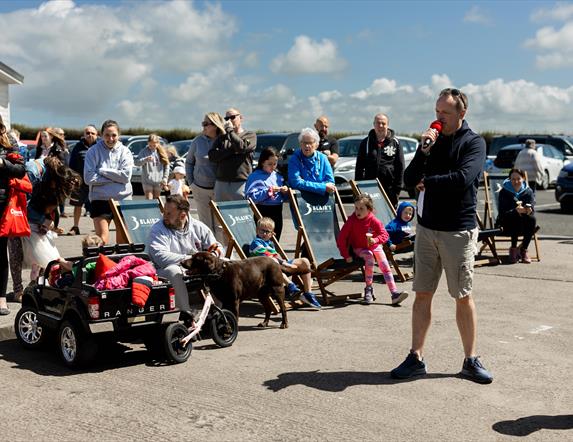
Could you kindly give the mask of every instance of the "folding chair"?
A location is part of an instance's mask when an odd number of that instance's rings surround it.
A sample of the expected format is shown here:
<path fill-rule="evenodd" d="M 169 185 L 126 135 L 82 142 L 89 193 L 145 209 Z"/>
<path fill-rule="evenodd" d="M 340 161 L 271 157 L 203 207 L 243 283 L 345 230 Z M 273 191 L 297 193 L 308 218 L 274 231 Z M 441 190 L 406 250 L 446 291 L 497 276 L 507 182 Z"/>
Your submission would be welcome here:
<path fill-rule="evenodd" d="M 499 193 L 503 185 L 503 181 L 508 177 L 505 175 L 491 175 L 484 171 L 484 188 L 485 196 L 484 219 L 487 228 L 496 229 L 495 222 L 498 216 Z M 497 243 L 506 244 L 511 242 L 511 237 L 504 234 L 502 230 L 498 229 L 498 233 L 493 237 L 496 249 L 509 253 L 509 247 L 499 248 Z M 530 255 L 532 260 L 540 261 L 540 252 L 539 241 L 537 233 L 539 229 L 537 225 L 533 237 L 533 241 L 535 249 L 535 254 Z M 527 174 L 525 180 L 527 183 Z"/>
<path fill-rule="evenodd" d="M 350 186 L 355 197 L 362 193 L 368 194 L 373 200 L 375 211 L 375 216 L 384 226 L 396 218 L 396 212 L 380 182 L 378 179 L 355 182 L 355 180 L 350 180 Z M 403 272 L 394 257 L 394 253 L 398 253 L 412 247 L 413 242 L 406 240 L 401 243 L 396 245 L 396 249 L 393 253 L 385 243 L 383 246 L 386 256 L 389 262 L 394 268 L 397 277 L 402 283 L 413 277 L 413 273 Z"/>
<path fill-rule="evenodd" d="M 217 220 L 221 225 L 228 242 L 226 254 L 227 259 L 231 257 L 233 250 L 236 252 L 240 259 L 246 259 L 249 255 L 249 247 L 251 243 L 256 236 L 256 222 L 261 216 L 254 203 L 250 200 L 243 200 L 219 202 L 210 201 L 211 208 Z M 273 238 L 276 250 L 283 259 L 288 259 L 284 251 L 274 236 Z M 273 302 L 273 310 L 277 313 L 280 311 L 274 300 L 270 300 Z M 287 308 L 291 307 L 293 302 L 284 301 Z"/>
<path fill-rule="evenodd" d="M 116 243 L 120 244 L 141 243 L 147 246 L 149 233 L 153 225 L 158 221 L 162 219 L 163 203 L 160 199 L 154 200 L 127 200 L 117 201 L 110 198 L 110 204 L 116 229 Z"/>
<path fill-rule="evenodd" d="M 345 295 L 336 295 L 330 291 L 326 287 L 357 270 L 361 270 L 364 262 L 360 259 L 355 259 L 353 263 L 348 263 L 340 257 L 336 241 L 340 228 L 336 211 L 338 209 L 343 217 L 345 216 L 341 201 L 338 192 L 321 197 L 307 192 L 300 192 L 289 189 L 289 199 L 294 222 L 297 233 L 295 252 L 295 257 L 307 257 L 311 263 L 312 275 L 317 281 L 325 306 L 331 302 L 361 297 L 361 293 Z"/>

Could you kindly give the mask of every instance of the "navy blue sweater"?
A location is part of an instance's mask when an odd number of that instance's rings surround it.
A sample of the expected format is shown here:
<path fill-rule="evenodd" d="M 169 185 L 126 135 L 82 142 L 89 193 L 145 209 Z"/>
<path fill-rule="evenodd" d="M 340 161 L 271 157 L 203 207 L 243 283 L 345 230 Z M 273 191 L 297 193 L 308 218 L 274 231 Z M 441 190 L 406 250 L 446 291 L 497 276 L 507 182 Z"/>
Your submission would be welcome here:
<path fill-rule="evenodd" d="M 425 193 L 422 217 L 418 212 L 418 222 L 423 226 L 430 229 L 442 231 L 457 231 L 470 230 L 476 227 L 477 223 L 476 219 L 477 191 L 486 156 L 486 145 L 484 139 L 472 131 L 465 120 L 460 129 L 452 136 L 446 136 L 440 135 L 427 157 L 419 148 L 414 158 L 404 172 L 404 181 L 407 187 L 414 187 L 424 177 Z"/>

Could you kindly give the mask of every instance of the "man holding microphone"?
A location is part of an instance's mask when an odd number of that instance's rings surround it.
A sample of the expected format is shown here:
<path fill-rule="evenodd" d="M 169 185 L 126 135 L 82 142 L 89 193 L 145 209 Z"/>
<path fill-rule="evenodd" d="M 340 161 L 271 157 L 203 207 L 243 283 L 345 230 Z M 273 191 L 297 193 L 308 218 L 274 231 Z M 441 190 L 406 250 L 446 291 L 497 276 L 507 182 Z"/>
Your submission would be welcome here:
<path fill-rule="evenodd" d="M 486 147 L 484 139 L 472 131 L 464 119 L 468 106 L 467 96 L 458 89 L 448 88 L 440 92 L 436 105 L 436 120 L 427 131 L 423 133 L 421 143 L 412 161 L 405 171 L 404 178 L 406 186 L 419 189 L 417 236 L 415 244 L 415 274 L 413 288 L 416 294 L 412 315 L 412 345 L 407 359 L 390 373 L 393 378 L 403 379 L 426 374 L 426 364 L 423 358 L 424 342 L 431 323 L 431 304 L 443 269 L 445 270 L 449 294 L 456 302 L 456 319 L 465 355 L 461 376 L 476 382 L 486 384 L 493 382 L 493 377 L 485 368 L 476 355 L 477 316 L 472 294 L 474 259 L 477 248 L 478 229 L 476 219 L 477 193 L 479 181 L 486 155 Z"/>

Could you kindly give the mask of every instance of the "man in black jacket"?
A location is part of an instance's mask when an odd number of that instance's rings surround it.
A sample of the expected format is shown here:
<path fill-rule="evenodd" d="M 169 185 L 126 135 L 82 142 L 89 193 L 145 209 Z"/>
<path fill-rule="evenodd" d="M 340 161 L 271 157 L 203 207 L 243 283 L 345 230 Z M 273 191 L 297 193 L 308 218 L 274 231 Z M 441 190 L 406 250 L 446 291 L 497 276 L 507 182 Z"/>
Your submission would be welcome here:
<path fill-rule="evenodd" d="M 69 163 L 69 167 L 83 177 L 85 157 L 89 148 L 97 142 L 98 134 L 96 127 L 92 125 L 87 125 L 84 130 L 84 135 L 74 147 L 70 155 Z M 82 206 L 85 206 L 87 212 L 89 209 L 89 187 L 82 182 L 81 186 L 70 196 L 70 205 L 74 207 L 74 224 L 67 235 L 80 235 L 79 224 Z"/>
<path fill-rule="evenodd" d="M 355 174 L 355 180 L 369 180 L 378 178 L 392 203 L 396 208 L 402 185 L 403 174 L 404 168 L 404 157 L 403 150 L 398 140 L 394 135 L 394 131 L 389 128 L 389 120 L 387 115 L 382 113 L 375 115 L 373 125 L 374 127 L 360 145 L 356 163 Z"/>
<path fill-rule="evenodd" d="M 412 347 L 406 360 L 391 372 L 392 377 L 401 379 L 426 374 L 426 365 L 422 356 L 424 343 L 431 321 L 431 304 L 443 269 L 445 270 L 449 292 L 456 302 L 456 319 L 465 355 L 461 375 L 473 381 L 486 384 L 492 382 L 493 378 L 476 356 L 476 334 L 477 318 L 472 292 L 474 257 L 477 250 L 477 239 L 478 231 L 476 219 L 477 192 L 479 181 L 486 155 L 485 140 L 470 129 L 464 118 L 468 104 L 467 97 L 460 90 L 450 88 L 442 90 L 436 103 L 436 116 L 442 125 L 441 135 L 433 128 L 423 133 L 420 146 L 404 175 L 405 184 L 420 191 L 418 202 L 418 221 L 415 246 L 415 274 L 413 289 L 416 293 L 412 316 Z"/>
<path fill-rule="evenodd" d="M 333 168 L 339 156 L 339 148 L 337 139 L 331 136 L 328 136 L 328 132 L 330 124 L 328 118 L 322 114 L 315 122 L 314 127 L 319 135 L 320 139 L 318 144 L 317 151 L 324 153 L 328 158 L 330 164 Z"/>

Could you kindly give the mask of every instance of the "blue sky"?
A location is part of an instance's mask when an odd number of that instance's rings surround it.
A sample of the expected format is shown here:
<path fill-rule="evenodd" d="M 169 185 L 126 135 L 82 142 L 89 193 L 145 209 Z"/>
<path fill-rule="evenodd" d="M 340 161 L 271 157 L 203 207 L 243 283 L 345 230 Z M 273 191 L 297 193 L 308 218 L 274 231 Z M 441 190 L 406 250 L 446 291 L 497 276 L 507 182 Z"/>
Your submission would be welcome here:
<path fill-rule="evenodd" d="M 151 128 L 183 127 L 197 129 L 204 113 L 211 111 L 223 112 L 230 106 L 239 108 L 245 117 L 245 126 L 252 129 L 295 130 L 311 125 L 321 113 L 330 116 L 332 131 L 368 131 L 377 112 L 387 112 L 392 127 L 399 133 L 421 132 L 432 118 L 436 94 L 445 86 L 461 87 L 471 98 L 467 119 L 476 130 L 572 133 L 573 89 L 573 2 L 498 1 L 281 1 L 161 2 L 79 1 L 61 0 L 48 2 L 30 1 L 0 1 L 0 23 L 5 37 L 0 49 L 0 60 L 25 76 L 24 85 L 11 88 L 12 121 L 23 124 L 80 127 L 89 121 L 98 124 L 110 117 L 118 120 L 123 127 L 145 126 Z"/>

